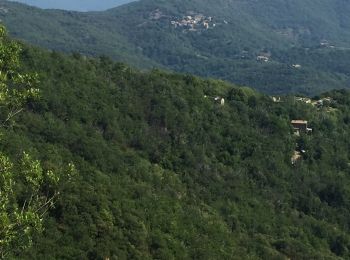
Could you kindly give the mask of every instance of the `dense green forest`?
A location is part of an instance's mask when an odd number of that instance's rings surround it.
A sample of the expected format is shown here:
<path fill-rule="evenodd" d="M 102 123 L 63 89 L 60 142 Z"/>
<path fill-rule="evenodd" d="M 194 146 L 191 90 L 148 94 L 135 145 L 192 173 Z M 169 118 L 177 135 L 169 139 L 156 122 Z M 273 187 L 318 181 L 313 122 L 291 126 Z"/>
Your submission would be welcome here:
<path fill-rule="evenodd" d="M 350 2 L 343 0 L 321 0 L 316 3 L 314 0 L 270 0 L 266 1 L 230 0 L 211 1 L 207 0 L 177 1 L 142 0 L 102 12 L 92 12 L 84 13 L 53 10 L 44 10 L 2 0 L 0 4 L 0 18 L 8 27 L 11 35 L 32 44 L 55 50 L 67 52 L 78 52 L 88 56 L 106 55 L 116 60 L 143 69 L 161 68 L 183 73 L 188 73 L 200 76 L 219 78 L 237 84 L 250 86 L 262 92 L 271 94 L 290 93 L 317 94 L 331 89 L 349 88 L 350 76 L 347 69 L 350 59 L 350 20 L 348 14 L 350 10 Z M 183 27 L 183 20 L 190 15 L 192 20 L 199 15 L 203 15 L 197 26 L 187 25 Z M 268 62 L 257 61 L 258 56 L 265 56 L 269 58 Z M 301 65 L 297 70 L 293 65 Z"/>
<path fill-rule="evenodd" d="M 105 57 L 95 59 L 76 54 L 68 56 L 56 52 L 46 51 L 24 45 L 21 55 L 21 73 L 38 73 L 40 99 L 26 101 L 26 110 L 18 115 L 13 125 L 4 129 L 0 141 L 1 151 L 15 162 L 24 151 L 40 162 L 43 171 L 64 174 L 67 165 L 74 164 L 76 173 L 70 182 L 62 185 L 55 206 L 44 216 L 43 233 L 33 233 L 32 248 L 12 252 L 12 257 L 23 259 L 326 259 L 345 259 L 350 257 L 349 215 L 350 183 L 350 92 L 343 90 L 333 91 L 317 96 L 313 100 L 328 99 L 320 106 L 298 101 L 294 96 L 282 96 L 280 102 L 246 87 L 239 87 L 223 81 L 199 78 L 191 75 L 170 73 L 159 70 L 143 72 Z M 308 120 L 313 134 L 296 136 L 290 123 L 294 118 Z M 295 150 L 302 154 L 296 164 L 290 163 Z"/>
<path fill-rule="evenodd" d="M 37 0 L 18 0 L 15 2 L 21 2 L 30 5 L 35 6 L 46 9 L 51 8 L 55 9 L 74 10 L 81 11 L 104 10 L 118 6 L 127 3 L 134 1 L 135 0 L 106 0 L 102 1 L 98 0 L 63 0 L 57 1 Z M 14 1 L 16 0 L 9 0 Z"/>

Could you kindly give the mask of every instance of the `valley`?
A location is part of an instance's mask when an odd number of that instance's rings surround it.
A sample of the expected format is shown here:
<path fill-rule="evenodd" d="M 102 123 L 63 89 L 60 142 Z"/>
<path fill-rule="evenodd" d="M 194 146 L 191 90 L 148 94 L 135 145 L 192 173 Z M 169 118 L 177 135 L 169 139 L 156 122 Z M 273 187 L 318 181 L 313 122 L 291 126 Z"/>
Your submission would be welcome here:
<path fill-rule="evenodd" d="M 268 0 L 262 1 L 240 0 L 171 0 L 140 0 L 103 11 L 81 12 L 37 8 L 10 1 L 0 0 L 0 11 L 0 46 L 0 259 L 284 259 L 350 259 L 350 17 L 350 2 L 343 0 Z"/>
<path fill-rule="evenodd" d="M 242 85 L 250 86 L 269 94 L 298 93 L 313 95 L 329 89 L 349 88 L 349 74 L 347 69 L 350 53 L 350 35 L 346 29 L 350 22 L 346 17 L 346 10 L 350 9 L 349 4 L 341 0 L 332 6 L 328 0 L 324 0 L 315 7 L 312 1 L 298 1 L 288 9 L 285 2 L 280 8 L 281 12 L 276 12 L 278 5 L 276 0 L 270 0 L 268 5 L 264 6 L 259 2 L 252 4 L 248 1 L 225 1 L 215 5 L 201 1 L 168 1 L 144 0 L 101 12 L 75 13 L 51 10 L 42 10 L 35 8 L 27 8 L 23 5 L 2 1 L 0 6 L 10 11 L 1 13 L 0 18 L 8 27 L 10 34 L 29 43 L 68 53 L 77 52 L 89 56 L 98 56 L 105 55 L 145 70 L 156 67 L 183 73 L 188 73 L 209 78 L 218 78 Z M 265 59 L 266 54 L 269 58 L 268 62 L 260 63 L 259 59 Z M 300 65 L 297 71 L 292 65 Z"/>

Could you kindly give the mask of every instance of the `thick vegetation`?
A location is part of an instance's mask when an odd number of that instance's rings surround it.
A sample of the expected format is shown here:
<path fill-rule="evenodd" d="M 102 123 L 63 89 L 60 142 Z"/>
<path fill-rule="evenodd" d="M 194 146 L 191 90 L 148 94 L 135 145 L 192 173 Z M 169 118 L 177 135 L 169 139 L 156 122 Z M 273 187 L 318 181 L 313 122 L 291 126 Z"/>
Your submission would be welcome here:
<path fill-rule="evenodd" d="M 188 75 L 170 74 L 156 70 L 146 73 L 135 70 L 107 58 L 91 59 L 75 54 L 70 57 L 54 52 L 48 52 L 26 47 L 22 54 L 23 70 L 39 72 L 41 98 L 40 102 L 30 102 L 13 128 L 6 131 L 0 141 L 0 148 L 13 159 L 24 150 L 41 161 L 43 168 L 58 172 L 72 161 L 79 174 L 72 183 L 63 187 L 55 208 L 45 220 L 45 232 L 34 237 L 35 247 L 14 256 L 31 259 L 128 259 L 229 259 L 236 258 L 291 259 L 349 258 L 350 240 L 349 232 L 350 138 L 350 92 L 336 91 L 327 94 L 333 101 L 319 108 L 297 101 L 292 96 L 283 98 L 281 102 L 273 102 L 271 98 L 247 88 L 240 88 L 221 81 L 207 80 Z M 290 119 L 307 119 L 314 131 L 311 135 L 294 136 L 290 124 Z M 290 162 L 295 149 L 303 151 L 302 158 L 294 167 Z"/>
<path fill-rule="evenodd" d="M 349 2 L 344 0 L 321 0 L 316 3 L 312 0 L 299 0 L 291 2 L 286 0 L 252 1 L 223 0 L 217 1 L 202 0 L 184 1 L 143 0 L 103 12 L 81 13 L 39 9 L 2 1 L 1 6 L 0 17 L 9 28 L 12 35 L 37 45 L 56 50 L 70 52 L 74 51 L 93 56 L 106 55 L 120 61 L 142 68 L 158 67 L 208 77 L 214 77 L 253 87 L 266 93 L 298 93 L 315 94 L 329 89 L 349 87 L 350 77 L 348 70 L 344 68 L 349 65 L 350 55 L 350 22 L 348 15 L 350 8 Z M 201 14 L 214 19 L 208 30 L 191 31 L 172 25 L 170 21 L 181 21 L 184 16 Z M 255 59 L 260 55 L 270 56 L 269 62 L 259 62 Z M 292 66 L 297 64 L 302 65 L 298 70 Z"/>
<path fill-rule="evenodd" d="M 3 148 L 0 153 L 0 259 L 6 258 L 31 246 L 33 236 L 42 229 L 43 217 L 48 209 L 54 204 L 56 198 L 59 194 L 58 188 L 64 176 L 50 170 L 44 171 L 39 161 L 33 160 L 29 154 L 22 150 L 21 158 L 14 158 L 13 162 L 5 154 Z M 34 86 L 36 83 L 36 75 L 32 74 L 22 73 L 19 61 L 20 45 L 8 39 L 4 27 L 0 26 L 0 105 L 1 109 L 0 118 L 0 134 L 2 139 L 8 133 L 8 129 L 12 124 L 15 117 L 23 110 L 23 106 L 28 102 L 33 102 L 38 96 L 38 90 Z M 71 163 L 68 172 L 71 173 L 74 167 Z"/>
<path fill-rule="evenodd" d="M 21 2 L 29 5 L 36 6 L 43 8 L 63 9 L 66 10 L 88 11 L 95 10 L 103 10 L 134 1 L 132 0 L 106 0 L 102 1 L 98 0 L 82 0 L 78 1 L 64 0 L 57 1 L 37 0 L 17 0 L 17 2 Z M 11 0 L 9 1 L 13 1 L 15 0 Z"/>

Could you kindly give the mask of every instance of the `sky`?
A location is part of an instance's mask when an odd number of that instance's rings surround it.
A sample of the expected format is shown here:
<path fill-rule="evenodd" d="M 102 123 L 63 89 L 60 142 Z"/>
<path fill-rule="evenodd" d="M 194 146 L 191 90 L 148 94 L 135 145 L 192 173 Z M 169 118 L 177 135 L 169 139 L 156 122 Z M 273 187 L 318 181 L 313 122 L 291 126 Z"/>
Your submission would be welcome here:
<path fill-rule="evenodd" d="M 83 11 L 99 11 L 104 10 L 115 7 L 119 5 L 134 1 L 136 0 L 10 0 L 15 1 L 42 8 L 51 8 L 68 10 Z"/>

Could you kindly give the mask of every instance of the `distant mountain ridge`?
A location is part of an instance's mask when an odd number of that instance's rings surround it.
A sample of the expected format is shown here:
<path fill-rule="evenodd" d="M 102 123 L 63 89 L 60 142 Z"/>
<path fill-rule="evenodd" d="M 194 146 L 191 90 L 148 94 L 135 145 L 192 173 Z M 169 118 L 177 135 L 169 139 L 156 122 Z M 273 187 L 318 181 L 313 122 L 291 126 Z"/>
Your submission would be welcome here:
<path fill-rule="evenodd" d="M 28 5 L 35 6 L 40 8 L 49 9 L 75 10 L 76 11 L 100 11 L 119 6 L 120 5 L 134 1 L 136 0 L 102 0 L 104 1 L 96 0 L 59 0 L 61 1 L 53 0 L 10 0 L 16 2 L 20 2 Z"/>
<path fill-rule="evenodd" d="M 8 27 L 11 34 L 30 43 L 51 49 L 68 52 L 79 52 L 86 55 L 105 55 L 141 68 L 159 67 L 186 73 L 190 73 L 202 76 L 219 78 L 243 85 L 248 85 L 269 93 L 278 93 L 299 92 L 307 94 L 314 94 L 326 89 L 350 87 L 350 75 L 348 71 L 350 56 L 350 19 L 347 14 L 350 10 L 350 2 L 342 0 L 321 0 L 316 2 L 309 0 L 282 1 L 272 0 L 262 1 L 234 0 L 205 1 L 194 0 L 190 1 L 178 0 L 171 1 L 151 0 L 142 0 L 102 12 L 75 13 L 55 10 L 43 10 L 5 1 L 0 2 L 3 10 L 0 14 L 0 18 Z M 196 16 L 204 18 L 196 21 Z"/>

